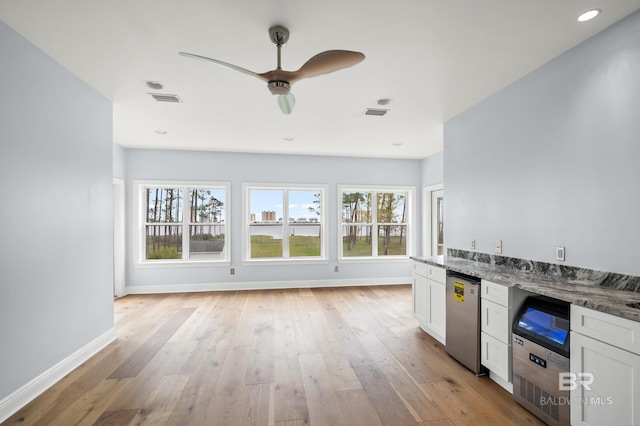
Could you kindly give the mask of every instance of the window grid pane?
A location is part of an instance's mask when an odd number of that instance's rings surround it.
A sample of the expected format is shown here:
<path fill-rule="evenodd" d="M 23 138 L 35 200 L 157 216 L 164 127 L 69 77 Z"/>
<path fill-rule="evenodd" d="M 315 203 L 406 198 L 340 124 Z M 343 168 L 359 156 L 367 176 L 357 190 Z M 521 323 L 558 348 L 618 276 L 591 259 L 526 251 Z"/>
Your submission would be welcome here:
<path fill-rule="evenodd" d="M 342 212 L 342 219 L 343 223 L 372 223 L 372 207 L 371 203 L 372 197 L 372 192 L 357 192 L 343 192 L 342 201 L 343 205 Z"/>
<path fill-rule="evenodd" d="M 206 188 L 194 188 L 190 190 L 190 223 L 220 223 L 224 222 L 225 209 L 224 190 L 220 189 Z"/>
<path fill-rule="evenodd" d="M 250 252 L 251 258 L 281 258 L 283 255 L 283 246 L 282 241 L 283 229 L 282 225 L 261 225 L 250 225 L 250 241 L 251 247 Z"/>
<path fill-rule="evenodd" d="M 146 219 L 147 223 L 178 223 L 182 222 L 183 206 L 183 190 L 175 188 L 146 188 L 147 212 Z"/>
<path fill-rule="evenodd" d="M 406 226 L 402 225 L 381 225 L 378 229 L 378 256 L 396 256 L 400 255 L 404 257 L 407 253 L 406 246 Z"/>
<path fill-rule="evenodd" d="M 146 259 L 182 259 L 182 225 L 146 225 Z"/>
<path fill-rule="evenodd" d="M 342 235 L 343 245 L 343 256 L 346 257 L 371 256 L 373 251 L 372 246 L 372 225 L 343 225 L 343 231 Z"/>
<path fill-rule="evenodd" d="M 291 257 L 304 257 L 321 256 L 321 226 L 318 224 L 300 224 L 296 223 L 295 225 L 289 225 L 289 249 Z"/>

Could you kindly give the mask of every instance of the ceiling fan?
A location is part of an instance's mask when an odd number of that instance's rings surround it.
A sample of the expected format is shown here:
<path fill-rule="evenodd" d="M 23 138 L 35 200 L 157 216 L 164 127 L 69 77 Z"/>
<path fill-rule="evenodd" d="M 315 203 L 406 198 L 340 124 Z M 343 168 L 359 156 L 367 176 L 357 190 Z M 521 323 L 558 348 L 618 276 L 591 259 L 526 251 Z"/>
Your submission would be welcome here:
<path fill-rule="evenodd" d="M 271 93 L 278 96 L 278 104 L 284 114 L 290 114 L 295 104 L 295 97 L 290 91 L 293 84 L 302 79 L 332 72 L 355 65 L 365 59 L 365 54 L 358 52 L 343 50 L 330 50 L 319 53 L 311 58 L 296 71 L 286 71 L 281 68 L 281 49 L 289 39 L 289 30 L 283 26 L 277 25 L 269 29 L 270 40 L 277 46 L 277 69 L 261 73 L 256 73 L 238 66 L 214 59 L 185 52 L 178 52 L 183 56 L 212 63 L 250 75 L 254 76 L 268 83 L 267 86 Z"/>

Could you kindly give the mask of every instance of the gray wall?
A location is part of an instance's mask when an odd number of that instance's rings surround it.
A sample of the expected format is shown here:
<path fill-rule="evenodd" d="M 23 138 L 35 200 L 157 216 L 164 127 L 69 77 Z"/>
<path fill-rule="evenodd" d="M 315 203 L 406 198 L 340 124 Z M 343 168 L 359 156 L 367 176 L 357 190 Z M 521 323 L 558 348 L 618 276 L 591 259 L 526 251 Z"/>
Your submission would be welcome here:
<path fill-rule="evenodd" d="M 126 174 L 125 165 L 125 161 L 126 149 L 119 145 L 113 143 L 113 177 L 119 179 L 124 180 Z"/>
<path fill-rule="evenodd" d="M 406 260 L 391 262 L 365 263 L 343 263 L 339 265 L 339 273 L 334 272 L 334 267 L 337 263 L 337 224 L 338 217 L 337 184 L 390 185 L 415 186 L 416 192 L 415 202 L 420 202 L 421 160 L 391 160 L 333 157 L 240 154 L 205 152 L 127 149 L 126 153 L 127 229 L 132 229 L 132 180 L 202 180 L 231 182 L 231 251 L 232 265 L 237 273 L 231 277 L 228 266 L 200 267 L 145 267 L 133 266 L 132 231 L 127 240 L 126 287 L 175 284 L 208 284 L 212 283 L 255 282 L 260 287 L 260 282 L 341 279 L 393 278 L 410 276 L 410 263 Z M 329 263 L 320 265 L 242 265 L 241 241 L 243 224 L 242 201 L 242 182 L 328 184 L 330 189 L 327 195 L 328 207 L 328 245 Z M 421 235 L 420 226 L 417 222 L 414 235 Z"/>
<path fill-rule="evenodd" d="M 439 152 L 422 160 L 421 169 L 422 173 L 421 182 L 423 187 L 426 187 L 443 183 L 443 176 L 444 156 L 443 152 Z"/>
<path fill-rule="evenodd" d="M 503 239 L 503 255 L 555 263 L 555 246 L 566 246 L 566 265 L 640 275 L 638 244 L 640 240 L 640 166 L 640 11 L 628 17 L 446 123 L 444 130 L 444 173 L 446 200 L 445 243 L 448 248 L 469 249 L 469 240 L 476 239 L 478 252 L 493 253 L 494 240 Z"/>
<path fill-rule="evenodd" d="M 106 332 L 113 328 L 112 265 L 112 110 L 110 102 L 95 92 L 0 21 L 0 57 L 2 61 L 0 76 L 0 179 L 2 185 L 2 201 L 0 207 L 0 400 Z"/>

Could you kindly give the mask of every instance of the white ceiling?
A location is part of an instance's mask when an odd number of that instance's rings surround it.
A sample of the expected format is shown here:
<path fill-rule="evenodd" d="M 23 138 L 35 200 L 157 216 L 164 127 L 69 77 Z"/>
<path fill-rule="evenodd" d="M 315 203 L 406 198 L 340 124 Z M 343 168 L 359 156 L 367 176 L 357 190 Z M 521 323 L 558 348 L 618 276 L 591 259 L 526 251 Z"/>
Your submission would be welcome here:
<path fill-rule="evenodd" d="M 422 158 L 442 150 L 442 123 L 639 8 L 640 0 L 327 0 L 314 2 L 298 0 L 1 0 L 0 18 L 114 103 L 114 142 L 125 147 L 402 158 Z M 284 116 L 263 81 L 225 68 L 179 56 L 178 50 L 215 58 L 259 73 L 276 68 L 276 50 L 268 38 L 268 28 L 276 23 L 288 27 L 292 35 L 283 50 L 282 66 L 287 70 L 296 70 L 313 55 L 325 50 L 340 49 L 362 51 L 367 59 L 354 67 L 297 82 L 292 90 L 297 100 L 293 114 Z M 592 8 L 602 8 L 601 15 L 589 23 L 577 23 L 577 14 Z M 183 103 L 158 103 L 148 93 L 178 94 Z M 366 107 L 391 109 L 385 117 L 364 116 Z M 165 89 L 155 92 L 144 84 L 148 79 L 162 83 Z M 382 108 L 376 103 L 379 98 L 391 98 L 394 102 Z"/>

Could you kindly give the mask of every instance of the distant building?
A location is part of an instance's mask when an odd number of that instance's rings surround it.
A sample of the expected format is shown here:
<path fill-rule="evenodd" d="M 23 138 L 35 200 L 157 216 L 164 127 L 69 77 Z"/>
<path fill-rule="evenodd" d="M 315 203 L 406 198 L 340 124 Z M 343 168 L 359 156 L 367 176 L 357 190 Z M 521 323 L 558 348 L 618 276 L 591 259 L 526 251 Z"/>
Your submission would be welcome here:
<path fill-rule="evenodd" d="M 262 221 L 265 222 L 275 222 L 276 220 L 276 212 L 274 211 L 263 211 L 262 214 Z"/>
<path fill-rule="evenodd" d="M 251 213 L 250 217 L 250 221 L 253 222 L 257 221 L 256 220 L 256 215 L 253 213 Z"/>

